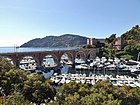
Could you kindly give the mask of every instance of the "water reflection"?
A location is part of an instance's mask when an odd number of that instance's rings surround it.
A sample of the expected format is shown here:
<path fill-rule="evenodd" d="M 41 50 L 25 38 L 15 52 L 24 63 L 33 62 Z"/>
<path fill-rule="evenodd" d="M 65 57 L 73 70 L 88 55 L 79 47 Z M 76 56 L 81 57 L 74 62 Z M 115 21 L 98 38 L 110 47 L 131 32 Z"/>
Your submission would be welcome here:
<path fill-rule="evenodd" d="M 54 72 L 54 70 L 50 70 L 50 71 L 46 73 L 44 72 L 43 71 L 43 76 L 46 78 L 48 78 L 52 76 Z"/>
<path fill-rule="evenodd" d="M 59 72 L 59 70 L 55 71 L 53 69 L 48 71 L 49 72 L 45 72 L 43 71 L 42 73 L 45 78 L 50 78 L 54 73 L 55 72 L 59 74 L 60 73 L 61 74 L 66 73 L 64 74 L 68 73 L 69 69 L 67 65 L 64 65 L 60 70 Z M 37 70 L 36 69 L 36 71 L 37 71 Z"/>
<path fill-rule="evenodd" d="M 67 64 L 66 66 L 65 64 L 61 70 L 61 74 L 66 73 L 64 74 L 68 73 L 69 68 L 68 68 Z"/>

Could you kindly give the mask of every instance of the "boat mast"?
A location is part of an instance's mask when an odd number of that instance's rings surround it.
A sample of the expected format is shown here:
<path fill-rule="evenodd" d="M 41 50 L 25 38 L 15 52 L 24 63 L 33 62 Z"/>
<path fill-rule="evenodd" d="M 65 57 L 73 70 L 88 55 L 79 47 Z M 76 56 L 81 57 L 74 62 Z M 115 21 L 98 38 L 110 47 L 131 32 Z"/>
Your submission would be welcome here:
<path fill-rule="evenodd" d="M 138 54 L 137 61 L 139 61 L 140 53 L 140 51 Z"/>
<path fill-rule="evenodd" d="M 17 47 L 15 43 L 14 45 L 14 51 L 16 54 L 17 51 Z"/>

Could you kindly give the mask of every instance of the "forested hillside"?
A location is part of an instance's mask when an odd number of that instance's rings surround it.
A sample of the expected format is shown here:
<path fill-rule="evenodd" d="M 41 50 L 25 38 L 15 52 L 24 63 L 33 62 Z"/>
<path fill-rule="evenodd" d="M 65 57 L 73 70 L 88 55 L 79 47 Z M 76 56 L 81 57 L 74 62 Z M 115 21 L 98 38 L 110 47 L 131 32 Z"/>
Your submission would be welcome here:
<path fill-rule="evenodd" d="M 113 48 L 116 40 L 118 40 L 118 37 L 116 37 L 116 34 L 112 34 L 109 38 L 106 38 L 106 44 L 105 42 L 106 47 L 102 49 L 102 56 L 111 57 L 109 58 L 117 57 L 121 58 L 120 57 L 124 58 L 137 60 L 138 53 L 140 52 L 140 29 L 139 25 L 135 25 L 137 26 L 132 27 L 132 29 L 130 29 L 130 30 L 126 32 L 121 35 L 120 36 L 119 38 L 123 39 L 123 42 L 121 43 L 125 42 L 125 44 L 123 45 L 121 50 L 117 50 Z"/>

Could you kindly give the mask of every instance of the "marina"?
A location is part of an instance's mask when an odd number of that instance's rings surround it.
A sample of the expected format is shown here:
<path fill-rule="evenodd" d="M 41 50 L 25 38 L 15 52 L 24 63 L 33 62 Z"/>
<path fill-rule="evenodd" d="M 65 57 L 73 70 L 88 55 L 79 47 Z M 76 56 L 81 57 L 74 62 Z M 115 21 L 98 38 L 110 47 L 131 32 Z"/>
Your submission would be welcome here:
<path fill-rule="evenodd" d="M 101 58 L 97 57 L 95 59 L 84 61 L 81 59 L 78 60 L 78 59 L 75 60 L 75 64 L 73 67 L 73 65 L 66 62 L 69 62 L 68 57 L 66 60 L 63 56 L 63 60 L 62 58 L 60 65 L 54 65 L 53 58 L 50 56 L 46 58 L 45 59 L 43 64 L 45 65 L 46 64 L 48 65 L 41 68 L 36 67 L 36 69 L 32 70 L 28 70 L 30 71 L 34 71 L 35 73 L 42 74 L 46 78 L 50 78 L 54 84 L 60 85 L 74 81 L 77 83 L 81 83 L 85 84 L 94 85 L 96 82 L 104 80 L 108 80 L 112 82 L 113 85 L 121 86 L 126 85 L 133 87 L 140 87 L 140 74 L 139 76 L 140 70 L 140 63 L 139 61 L 129 60 L 123 60 L 116 58 L 114 60 L 112 59 L 107 59 L 104 57 Z M 53 65 L 54 66 L 51 66 L 49 65 Z"/>
<path fill-rule="evenodd" d="M 68 83 L 72 81 L 75 81 L 77 83 L 81 83 L 90 85 L 94 85 L 96 82 L 105 80 L 109 80 L 112 84 L 117 86 L 121 86 L 125 85 L 133 87 L 138 87 L 136 86 L 140 87 L 140 77 L 135 78 L 133 77 L 123 75 L 125 76 L 116 75 L 114 78 L 112 75 L 97 75 L 93 74 L 88 76 L 85 75 L 87 74 L 74 74 L 68 73 L 70 74 L 64 74 L 58 75 L 56 74 L 50 78 L 52 81 L 54 83 L 58 85 L 62 85 L 66 83 Z"/>

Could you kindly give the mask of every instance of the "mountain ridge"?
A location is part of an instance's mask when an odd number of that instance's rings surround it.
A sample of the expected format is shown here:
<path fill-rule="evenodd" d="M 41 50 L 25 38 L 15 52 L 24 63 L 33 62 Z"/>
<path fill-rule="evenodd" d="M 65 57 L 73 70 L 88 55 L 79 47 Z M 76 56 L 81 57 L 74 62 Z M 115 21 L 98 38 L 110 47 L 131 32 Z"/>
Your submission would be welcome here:
<path fill-rule="evenodd" d="M 36 38 L 29 41 L 20 46 L 21 47 L 69 47 L 78 46 L 85 45 L 87 42 L 88 37 L 81 36 L 81 35 L 68 34 L 64 34 L 59 36 L 55 36 L 51 35 L 52 36 L 46 36 L 42 38 Z"/>

